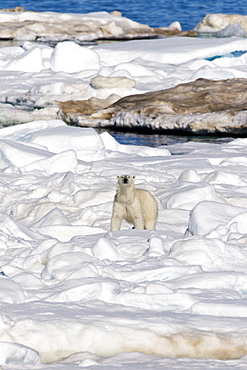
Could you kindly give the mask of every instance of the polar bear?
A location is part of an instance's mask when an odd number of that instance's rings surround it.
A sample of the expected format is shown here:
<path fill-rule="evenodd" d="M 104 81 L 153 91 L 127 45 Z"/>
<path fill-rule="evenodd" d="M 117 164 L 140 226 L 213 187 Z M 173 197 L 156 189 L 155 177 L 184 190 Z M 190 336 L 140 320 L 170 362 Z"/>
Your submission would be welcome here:
<path fill-rule="evenodd" d="M 134 181 L 136 176 L 128 175 L 122 175 L 117 177 L 118 181 L 116 189 L 116 194 L 114 200 L 112 216 L 111 221 L 111 231 L 115 231 L 120 230 L 123 219 L 133 224 L 135 229 L 140 229 L 155 230 L 158 213 L 158 206 L 157 202 L 153 196 L 149 191 L 135 188 Z"/>

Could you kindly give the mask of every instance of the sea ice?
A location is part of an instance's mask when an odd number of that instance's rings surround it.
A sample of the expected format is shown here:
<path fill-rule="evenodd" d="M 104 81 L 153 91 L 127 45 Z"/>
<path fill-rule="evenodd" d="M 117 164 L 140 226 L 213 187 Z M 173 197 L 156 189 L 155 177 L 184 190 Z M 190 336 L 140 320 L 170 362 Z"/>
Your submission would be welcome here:
<path fill-rule="evenodd" d="M 156 35 L 153 29 L 147 26 L 118 15 L 105 12 L 99 12 L 84 14 L 80 14 L 52 12 L 43 12 L 21 11 L 22 12 L 0 11 L 0 22 L 1 26 L 0 35 L 0 39 L 27 40 L 61 40 L 59 41 L 74 39 L 85 41 L 101 39 L 126 39 L 152 37 Z"/>
<path fill-rule="evenodd" d="M 59 120 L 33 122 L 1 129 L 1 202 L 0 206 L 1 314 L 0 348 L 4 345 L 0 365 L 13 369 L 18 361 L 18 369 L 71 369 L 95 365 L 113 369 L 117 360 L 119 368 L 133 368 L 137 357 L 144 368 L 152 362 L 152 368 L 171 365 L 178 369 L 182 366 L 217 367 L 245 366 L 247 349 L 246 312 L 246 214 L 246 188 L 247 174 L 245 157 L 247 150 L 246 139 L 239 139 L 220 144 L 206 144 L 190 143 L 180 144 L 178 155 L 175 146 L 154 148 L 119 145 L 109 133 L 97 134 L 94 129 L 69 127 Z M 125 221 L 120 231 L 109 232 L 116 177 L 120 172 L 136 174 L 136 186 L 151 191 L 159 203 L 159 213 L 156 231 L 135 230 Z"/>
<path fill-rule="evenodd" d="M 80 100 L 84 101 L 91 98 L 105 99 L 114 94 L 120 98 L 129 95 L 173 87 L 180 83 L 192 81 L 199 78 L 218 79 L 246 78 L 246 55 L 247 43 L 246 38 L 229 38 L 217 39 L 195 38 L 181 38 L 175 37 L 152 40 L 138 40 L 119 43 L 100 44 L 93 46 L 81 46 L 74 41 L 66 41 L 58 43 L 54 49 L 48 46 L 25 41 L 22 46 L 6 47 L 0 47 L 0 73 L 1 89 L 0 98 L 2 114 L 0 120 L 4 124 L 28 122 L 39 119 L 39 114 L 42 119 L 50 119 L 59 118 L 60 111 L 56 101 Z M 234 52 L 240 52 L 239 55 L 234 56 Z"/>
<path fill-rule="evenodd" d="M 23 47 L 0 48 L 1 120 L 11 122 L 11 117 L 22 123 L 26 120 L 31 122 L 0 129 L 0 259 L 1 263 L 0 366 L 4 369 L 72 370 L 84 367 L 104 369 L 182 368 L 221 369 L 245 368 L 247 349 L 247 277 L 246 273 L 247 255 L 246 217 L 247 213 L 247 139 L 236 139 L 228 143 L 210 144 L 192 142 L 156 148 L 120 144 L 106 131 L 99 135 L 93 128 L 68 127 L 58 116 L 58 110 L 53 102 L 73 99 L 106 98 L 113 93 L 122 96 L 170 87 L 197 77 L 222 78 L 234 78 L 240 73 L 246 77 L 246 54 L 229 59 L 229 53 L 246 50 L 246 39 L 207 39 L 171 38 L 89 46 L 79 46 L 73 43 L 58 44 L 56 51 L 47 46 L 24 42 Z M 159 212 L 156 231 L 135 230 L 125 221 L 120 231 L 110 233 L 110 222 L 117 175 L 123 173 L 136 174 L 136 186 L 150 191 L 158 200 Z M 121 87 L 121 77 L 115 86 L 97 88 L 90 82 L 99 75 L 108 78 L 125 76 L 135 82 L 135 87 Z M 75 61 L 70 65 L 57 54 L 61 47 L 63 56 L 72 49 Z M 53 108 L 51 117 L 41 120 L 44 107 Z M 77 60 L 85 52 L 87 64 Z M 96 17 L 100 23 L 105 20 L 102 14 Z M 60 15 L 63 22 L 71 17 Z M 37 108 L 35 115 L 29 111 Z"/>

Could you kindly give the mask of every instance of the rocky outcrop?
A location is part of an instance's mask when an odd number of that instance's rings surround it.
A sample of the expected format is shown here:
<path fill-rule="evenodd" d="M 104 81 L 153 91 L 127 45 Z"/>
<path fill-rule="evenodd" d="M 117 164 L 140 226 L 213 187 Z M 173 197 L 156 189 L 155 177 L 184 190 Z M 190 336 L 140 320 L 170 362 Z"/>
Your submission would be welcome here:
<path fill-rule="evenodd" d="M 153 38 L 157 36 L 153 29 L 146 25 L 144 25 L 121 16 L 120 12 L 111 14 L 106 12 L 99 12 L 84 14 L 67 14 L 51 12 L 38 12 L 26 11 L 21 7 L 17 7 L 13 9 L 4 9 L 0 10 L 0 39 L 17 40 L 27 40 L 31 41 L 38 40 L 43 40 L 48 41 L 52 40 L 56 41 L 71 40 L 75 39 L 81 41 L 91 41 L 101 39 L 109 40 L 110 39 L 128 39 Z"/>
<path fill-rule="evenodd" d="M 247 79 L 231 79 L 218 81 L 201 79 L 188 83 L 182 84 L 170 89 L 129 96 L 120 99 L 111 105 L 98 109 L 99 105 L 94 108 L 91 106 L 90 110 L 85 109 L 89 105 L 89 101 L 73 102 L 74 110 L 71 103 L 69 109 L 68 103 L 59 102 L 61 118 L 70 123 L 75 122 L 81 126 L 102 127 L 126 128 L 130 129 L 175 130 L 193 132 L 199 134 L 212 133 L 225 133 L 240 134 L 247 133 Z M 94 102 L 90 98 L 90 104 Z"/>

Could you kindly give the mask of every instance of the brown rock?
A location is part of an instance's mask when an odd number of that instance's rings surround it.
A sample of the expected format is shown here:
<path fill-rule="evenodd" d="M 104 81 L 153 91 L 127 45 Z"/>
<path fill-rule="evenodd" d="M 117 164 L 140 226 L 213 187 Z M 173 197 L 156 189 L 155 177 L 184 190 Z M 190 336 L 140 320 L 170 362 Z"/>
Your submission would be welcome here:
<path fill-rule="evenodd" d="M 120 99 L 106 108 L 94 109 L 90 112 L 86 113 L 85 109 L 80 110 L 77 106 L 77 124 L 84 126 L 105 127 L 126 128 L 161 130 L 181 130 L 204 134 L 207 133 L 247 133 L 247 79 L 231 79 L 218 81 L 202 79 L 199 79 L 193 82 L 182 84 L 170 89 L 129 96 Z M 63 114 L 63 107 L 60 102 L 61 112 Z M 67 121 L 71 115 L 67 113 Z"/>

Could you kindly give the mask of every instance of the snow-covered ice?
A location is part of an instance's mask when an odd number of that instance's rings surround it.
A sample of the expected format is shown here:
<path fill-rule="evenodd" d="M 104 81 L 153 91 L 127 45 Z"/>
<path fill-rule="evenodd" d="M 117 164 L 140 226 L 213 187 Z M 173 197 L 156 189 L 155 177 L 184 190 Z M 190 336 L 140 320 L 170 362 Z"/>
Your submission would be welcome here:
<path fill-rule="evenodd" d="M 71 369 L 83 367 L 112 368 L 158 368 L 163 365 L 172 368 L 233 368 L 246 366 L 247 340 L 247 292 L 247 235 L 246 231 L 247 211 L 247 180 L 247 139 L 238 139 L 224 144 L 208 144 L 188 143 L 157 148 L 141 147 L 119 144 L 107 131 L 99 135 L 94 129 L 70 127 L 60 120 L 44 120 L 6 128 L 0 131 L 1 174 L 0 235 L 1 324 L 0 337 L 0 365 L 5 369 Z M 130 173 L 137 175 L 136 186 L 151 191 L 157 199 L 159 206 L 157 229 L 152 231 L 132 229 L 125 221 L 120 231 L 110 232 L 110 222 L 117 174 Z"/>
<path fill-rule="evenodd" d="M 50 12 L 44 12 L 26 11 L 22 8 L 17 11 L 10 11 L 0 10 L 0 38 L 10 40 L 30 40 L 28 41 L 45 40 L 60 41 L 74 39 L 85 41 L 104 39 L 110 40 L 115 39 L 127 39 L 151 37 L 155 36 L 154 30 L 148 26 L 144 25 L 121 16 L 121 13 L 116 11 L 111 13 L 104 12 L 104 11 L 85 14 L 70 13 Z M 173 28 L 174 24 L 169 27 Z"/>
<path fill-rule="evenodd" d="M 28 122 L 22 125 L 10 126 L 0 130 L 0 284 L 0 365 L 2 369 L 38 369 L 42 370 L 90 368 L 105 369 L 132 369 L 155 368 L 186 369 L 244 369 L 247 365 L 247 231 L 247 139 L 237 139 L 220 144 L 187 143 L 155 148 L 119 144 L 107 131 L 99 135 L 93 128 L 70 127 L 57 117 L 57 109 L 54 100 L 106 98 L 112 94 L 122 96 L 171 87 L 200 77 L 218 79 L 246 77 L 247 39 L 209 39 L 169 38 L 87 46 L 80 46 L 71 41 L 57 44 L 55 49 L 47 45 L 25 42 L 20 46 L 0 47 L 1 123 Z M 116 185 L 116 176 L 125 173 L 136 175 L 136 186 L 150 191 L 158 201 L 159 213 L 156 231 L 135 230 L 125 222 L 120 231 L 110 232 L 110 221 Z M 131 83 L 123 87 L 100 78 L 101 88 L 90 82 L 97 76 L 108 77 L 127 77 Z"/>
<path fill-rule="evenodd" d="M 59 111 L 56 101 L 85 100 L 92 98 L 105 99 L 114 96 L 114 100 L 129 95 L 166 89 L 201 78 L 217 80 L 247 77 L 247 38 L 221 38 L 217 39 L 176 37 L 149 40 L 137 40 L 120 43 L 109 43 L 87 46 L 81 46 L 74 41 L 66 41 L 58 43 L 54 49 L 47 44 L 43 44 L 25 41 L 21 46 L 4 46 L 0 48 L 0 81 L 1 85 L 0 98 L 0 104 L 1 112 L 0 123 L 5 124 L 29 122 L 36 120 L 60 118 Z"/>

